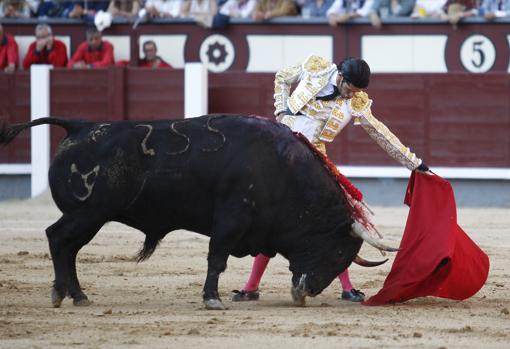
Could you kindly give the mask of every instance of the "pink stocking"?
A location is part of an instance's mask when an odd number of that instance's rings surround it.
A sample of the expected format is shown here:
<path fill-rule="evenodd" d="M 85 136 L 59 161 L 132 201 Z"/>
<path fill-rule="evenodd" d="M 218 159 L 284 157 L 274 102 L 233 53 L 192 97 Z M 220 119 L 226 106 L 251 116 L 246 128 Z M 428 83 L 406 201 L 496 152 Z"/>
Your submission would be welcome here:
<path fill-rule="evenodd" d="M 249 292 L 257 290 L 262 277 L 265 270 L 269 262 L 270 258 L 262 254 L 258 254 L 254 259 L 253 265 L 249 279 L 243 289 L 243 291 Z"/>
<path fill-rule="evenodd" d="M 337 276 L 340 281 L 343 291 L 351 291 L 353 288 L 349 276 L 348 269 L 344 269 L 346 270 Z"/>

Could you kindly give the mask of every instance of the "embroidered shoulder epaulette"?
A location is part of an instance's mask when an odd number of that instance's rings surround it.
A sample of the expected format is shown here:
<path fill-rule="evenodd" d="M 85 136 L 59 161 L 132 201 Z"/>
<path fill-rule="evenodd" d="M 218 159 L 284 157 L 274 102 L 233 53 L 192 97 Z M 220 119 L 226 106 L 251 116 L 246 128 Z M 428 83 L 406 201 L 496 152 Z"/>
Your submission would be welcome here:
<path fill-rule="evenodd" d="M 327 73 L 329 74 L 333 69 L 336 69 L 336 65 L 335 65 L 322 57 L 315 55 L 310 55 L 304 62 L 302 66 L 303 70 L 311 75 L 315 76 L 319 76 L 323 75 Z"/>
<path fill-rule="evenodd" d="M 350 101 L 353 116 L 360 116 L 364 114 L 365 114 L 365 112 L 369 110 L 372 101 L 369 99 L 368 94 L 362 91 L 358 92 L 356 92 Z"/>

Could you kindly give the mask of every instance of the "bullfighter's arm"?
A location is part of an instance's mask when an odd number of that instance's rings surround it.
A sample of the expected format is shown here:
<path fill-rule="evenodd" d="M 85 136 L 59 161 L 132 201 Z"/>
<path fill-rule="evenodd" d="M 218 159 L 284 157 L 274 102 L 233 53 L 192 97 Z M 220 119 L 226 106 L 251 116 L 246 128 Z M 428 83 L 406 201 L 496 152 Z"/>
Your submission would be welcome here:
<path fill-rule="evenodd" d="M 287 102 L 291 85 L 298 80 L 302 72 L 302 63 L 297 65 L 291 66 L 283 69 L 277 72 L 275 76 L 274 98 L 275 114 L 276 116 L 287 109 Z"/>
<path fill-rule="evenodd" d="M 418 168 L 422 163 L 422 160 L 412 153 L 409 148 L 402 144 L 398 138 L 381 122 L 372 115 L 370 107 L 371 105 L 371 101 L 365 93 L 359 93 L 351 100 L 352 112 L 355 125 L 361 125 L 371 138 L 393 158 L 409 169 L 414 170 Z"/>

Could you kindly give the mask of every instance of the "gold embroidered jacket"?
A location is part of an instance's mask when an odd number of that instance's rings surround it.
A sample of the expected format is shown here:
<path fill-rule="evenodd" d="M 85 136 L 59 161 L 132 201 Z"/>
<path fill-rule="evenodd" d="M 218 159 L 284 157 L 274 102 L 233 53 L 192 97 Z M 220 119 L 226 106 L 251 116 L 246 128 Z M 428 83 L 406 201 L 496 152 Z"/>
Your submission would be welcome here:
<path fill-rule="evenodd" d="M 286 68 L 276 73 L 275 78 L 275 116 L 288 109 L 295 115 L 299 111 L 308 117 L 318 121 L 318 126 L 311 142 L 317 145 L 326 142 L 332 142 L 337 135 L 349 122 L 354 116 L 354 125 L 361 125 L 374 141 L 380 146 L 392 157 L 411 170 L 415 169 L 423 162 L 419 158 L 400 142 L 398 138 L 382 123 L 373 116 L 370 109 L 372 102 L 365 92 L 357 92 L 351 100 L 346 100 L 340 97 L 330 101 L 315 100 L 315 96 L 327 85 L 332 73 L 337 71 L 336 65 L 318 56 L 312 55 L 306 59 L 304 63 Z M 291 118 L 287 117 L 280 118 L 280 121 L 286 124 L 294 130 L 300 132 L 293 127 L 297 115 Z M 299 80 L 299 82 L 293 93 L 289 96 L 291 84 Z"/>
<path fill-rule="evenodd" d="M 287 106 L 294 114 L 301 110 L 308 102 L 314 99 L 315 95 L 326 86 L 332 73 L 337 70 L 336 65 L 319 56 L 311 55 L 301 64 L 286 68 L 276 73 L 275 78 L 275 92 L 274 96 L 275 102 L 275 116 L 286 110 Z M 290 97 L 289 96 L 289 91 L 292 84 L 300 79 L 301 75 L 304 75 Z"/>

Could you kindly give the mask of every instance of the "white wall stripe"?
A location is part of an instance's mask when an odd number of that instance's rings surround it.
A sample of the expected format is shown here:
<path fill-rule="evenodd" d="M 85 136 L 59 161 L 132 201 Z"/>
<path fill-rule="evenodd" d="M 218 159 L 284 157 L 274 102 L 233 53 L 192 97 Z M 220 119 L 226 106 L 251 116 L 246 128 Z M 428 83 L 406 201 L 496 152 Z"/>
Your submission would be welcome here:
<path fill-rule="evenodd" d="M 438 175 L 444 178 L 451 179 L 477 179 L 500 180 L 510 180 L 510 168 L 487 168 L 465 167 L 432 167 L 431 170 Z M 407 169 L 402 167 L 388 166 L 337 166 L 337 167 L 341 173 L 350 178 L 409 178 L 411 172 Z"/>
<path fill-rule="evenodd" d="M 315 54 L 330 60 L 333 60 L 333 40 L 332 36 L 324 35 L 247 35 L 247 39 L 249 50 L 249 60 L 246 71 L 249 72 L 275 72 L 287 66 L 299 63 L 303 61 L 311 54 Z"/>
<path fill-rule="evenodd" d="M 510 168 L 482 168 L 468 167 L 464 168 L 454 167 L 433 167 L 432 171 L 444 178 L 451 179 L 469 179 L 492 180 L 510 180 Z M 411 172 L 403 167 L 387 166 L 337 166 L 341 173 L 350 178 L 409 178 Z M 0 164 L 0 175 L 29 175 L 31 172 L 31 164 Z"/>
<path fill-rule="evenodd" d="M 379 73 L 442 73 L 447 72 L 445 57 L 445 51 L 447 39 L 447 35 L 366 35 L 361 38 L 361 48 L 362 58 L 366 60 L 370 65 L 372 72 Z"/>
<path fill-rule="evenodd" d="M 0 175 L 22 175 L 31 174 L 31 164 L 0 164 Z"/>
<path fill-rule="evenodd" d="M 115 62 L 121 60 L 125 60 L 130 61 L 130 37 L 126 35 L 103 35 L 103 39 L 109 42 L 113 45 L 114 49 L 114 56 Z"/>

